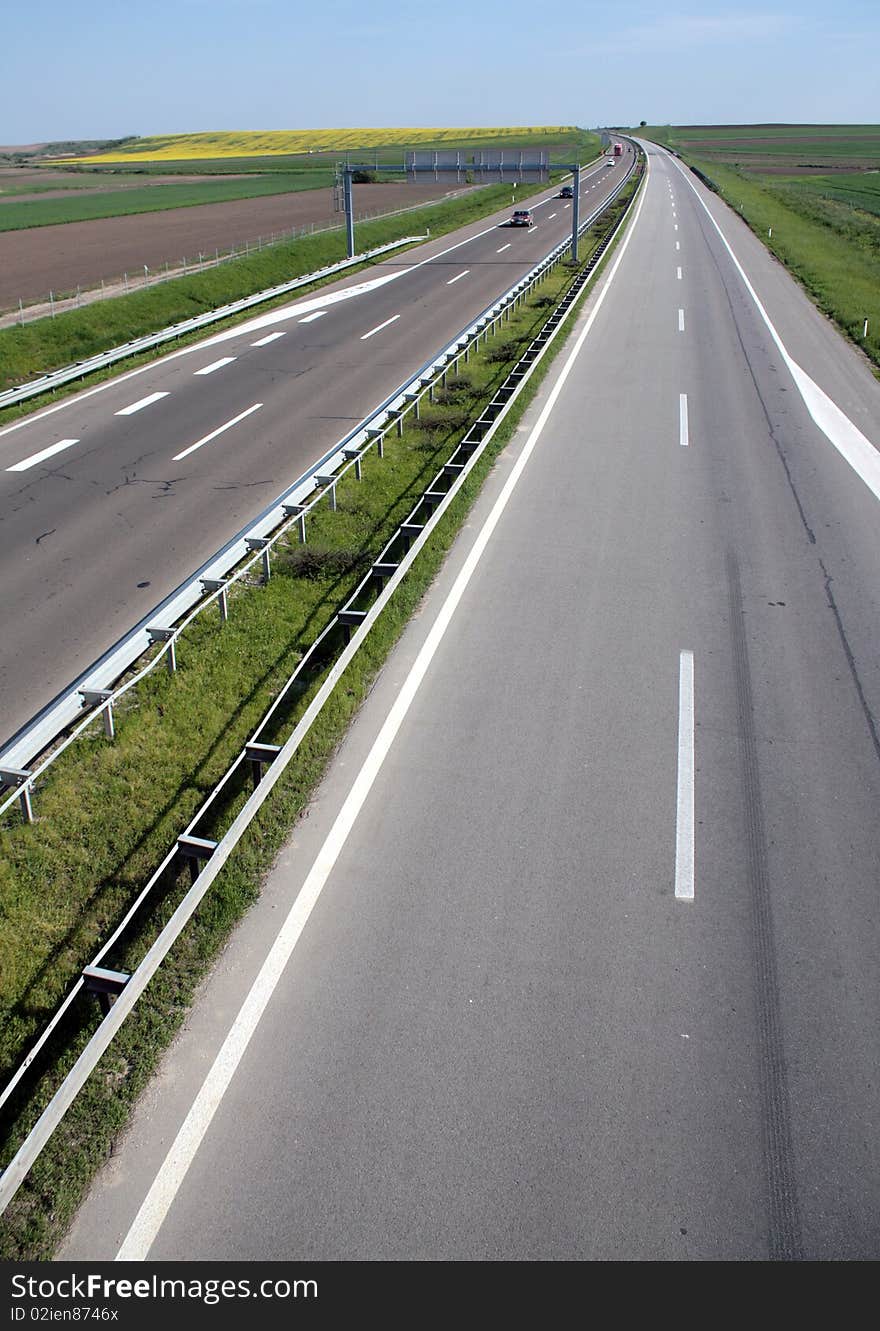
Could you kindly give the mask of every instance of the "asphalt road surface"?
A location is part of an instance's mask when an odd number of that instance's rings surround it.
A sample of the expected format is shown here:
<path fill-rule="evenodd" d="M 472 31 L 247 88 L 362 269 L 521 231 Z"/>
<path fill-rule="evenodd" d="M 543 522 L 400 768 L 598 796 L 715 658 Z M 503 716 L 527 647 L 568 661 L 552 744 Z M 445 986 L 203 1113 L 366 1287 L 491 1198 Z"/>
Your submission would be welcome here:
<path fill-rule="evenodd" d="M 8 739 L 270 503 L 571 230 L 571 203 L 548 191 L 533 203 L 538 223 L 531 229 L 509 228 L 510 209 L 254 319 L 0 431 L 0 573 L 6 623 L 15 629 L 0 636 L 0 741 Z M 614 187 L 625 167 L 600 165 L 583 173 L 581 217 L 589 215 Z"/>
<path fill-rule="evenodd" d="M 877 457 L 855 432 L 880 440 L 880 389 L 870 373 L 743 226 L 665 155 L 651 148 L 649 182 L 627 244 L 490 480 L 432 592 L 384 670 L 313 804 L 232 943 L 72 1230 L 63 1258 L 228 1259 L 818 1259 L 880 1256 L 880 1089 L 877 1078 L 880 662 L 876 629 L 880 580 Z M 711 220 L 716 216 L 775 331 L 771 331 Z"/>

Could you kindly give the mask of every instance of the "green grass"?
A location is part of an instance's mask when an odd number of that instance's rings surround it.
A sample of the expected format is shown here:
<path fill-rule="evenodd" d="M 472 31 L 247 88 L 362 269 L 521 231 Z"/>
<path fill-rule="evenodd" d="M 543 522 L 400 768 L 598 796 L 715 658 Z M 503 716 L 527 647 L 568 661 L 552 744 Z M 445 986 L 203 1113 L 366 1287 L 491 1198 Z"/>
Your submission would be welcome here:
<path fill-rule="evenodd" d="M 345 257 L 344 231 L 338 230 L 268 247 L 244 259 L 227 262 L 205 272 L 170 281 L 112 300 L 100 302 L 50 318 L 0 330 L 0 391 L 183 320 L 328 265 Z M 429 227 L 432 237 L 454 230 L 511 202 L 510 186 L 489 187 L 436 205 L 361 224 L 356 227 L 356 245 L 362 251 L 407 235 L 423 234 Z M 37 409 L 42 403 L 38 399 L 0 414 L 0 425 Z M 518 187 L 518 194 L 526 197 L 543 186 Z M 145 362 L 143 357 L 125 361 L 126 368 Z M 111 368 L 103 377 L 119 374 L 119 368 Z M 167 346 L 145 358 L 166 354 Z M 88 383 L 100 382 L 100 376 L 91 375 Z M 190 341 L 205 336 L 204 332 L 191 335 Z M 285 295 L 278 304 L 292 299 Z"/>
<path fill-rule="evenodd" d="M 266 586 L 238 592 L 231 600 L 229 622 L 221 629 L 213 616 L 201 617 L 184 636 L 175 677 L 161 669 L 135 691 L 120 714 L 116 741 L 111 746 L 99 732 L 66 751 L 37 794 L 38 823 L 31 826 L 13 822 L 0 834 L 0 902 L 0 1061 L 8 1072 L 118 914 L 243 742 L 310 640 L 315 638 L 358 575 L 449 453 L 466 416 L 509 371 L 490 355 L 473 355 L 442 404 L 425 410 L 420 424 L 410 421 L 402 439 L 389 438 L 384 461 L 370 455 L 361 484 L 351 476 L 339 485 L 339 512 L 310 519 L 311 566 L 303 569 L 301 548 L 293 544 Z M 235 853 L 0 1222 L 0 1254 L 11 1260 L 49 1257 L 86 1186 L 183 1017 L 196 985 L 235 922 L 258 894 L 260 880 L 302 809 L 384 660 L 432 579 L 498 453 L 505 447 L 550 363 L 549 356 L 452 506 Z M 55 1043 L 53 1073 L 26 1089 L 5 1124 L 6 1160 L 94 1029 L 95 1013 L 84 1003 Z M 559 295 L 570 275 L 562 265 L 484 350 L 506 343 L 514 355 L 547 317 L 546 294 Z M 135 965 L 153 932 L 167 919 L 186 884 L 174 880 L 149 911 L 141 933 L 113 958 L 114 965 Z M 319 683 L 315 678 L 287 717 L 276 741 L 288 734 Z M 221 834 L 246 796 L 241 789 L 206 834 Z M 189 737 L 183 753 L 175 736 Z"/>
<path fill-rule="evenodd" d="M 64 177 L 43 183 L 32 180 L 25 183 L 14 183 L 14 177 L 0 177 L 0 203 L 22 195 L 39 194 L 60 190 L 101 190 L 109 187 L 120 188 L 139 185 L 143 185 L 143 173 L 132 173 L 112 175 L 106 172 L 89 171 L 68 171 Z"/>
<path fill-rule="evenodd" d="M 330 187 L 333 182 L 333 171 L 324 169 L 229 180 L 207 180 L 203 183 L 161 184 L 128 190 L 113 190 L 98 194 L 66 198 L 14 201 L 0 207 L 0 232 L 153 212 Z"/>

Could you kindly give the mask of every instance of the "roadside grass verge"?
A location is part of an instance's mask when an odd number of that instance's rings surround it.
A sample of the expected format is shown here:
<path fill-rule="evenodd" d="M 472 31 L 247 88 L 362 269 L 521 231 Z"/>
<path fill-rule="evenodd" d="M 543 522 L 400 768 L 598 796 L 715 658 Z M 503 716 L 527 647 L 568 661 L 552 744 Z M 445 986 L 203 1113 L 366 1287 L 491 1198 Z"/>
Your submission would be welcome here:
<path fill-rule="evenodd" d="M 326 169 L 295 172 L 276 172 L 266 176 L 250 176 L 244 179 L 213 180 L 206 178 L 204 183 L 160 184 L 127 190 L 112 189 L 105 192 L 66 198 L 13 201 L 0 205 L 0 232 L 154 212 L 330 187 L 333 183 L 333 171 Z"/>
<path fill-rule="evenodd" d="M 448 386 L 441 402 L 407 424 L 402 440 L 389 435 L 384 461 L 369 454 L 360 484 L 351 474 L 338 486 L 339 511 L 311 519 L 307 547 L 292 544 L 267 585 L 237 592 L 222 630 L 210 616 L 197 620 L 183 638 L 175 677 L 156 671 L 118 716 L 117 741 L 110 746 L 100 732 L 67 751 L 37 795 L 37 824 L 9 824 L 0 834 L 4 913 L 0 926 L 0 1056 L 6 1077 L 106 931 L 240 747 L 306 646 L 314 638 L 457 441 L 465 423 L 511 366 L 488 355 L 503 340 L 514 358 L 547 318 L 546 295 L 560 296 L 572 273 L 561 265 Z M 198 911 L 0 1222 L 0 1255 L 12 1261 L 50 1257 L 78 1203 L 184 1015 L 197 986 L 234 924 L 258 894 L 260 881 L 295 823 L 392 647 L 440 566 L 484 480 L 574 326 L 574 319 L 543 362 L 337 687 L 330 701 Z M 24 1087 L 4 1124 L 6 1162 L 95 1028 L 93 1010 L 83 1002 L 53 1043 L 51 1074 Z M 132 940 L 113 962 L 134 966 L 187 885 L 177 877 L 164 885 Z M 308 682 L 282 724 L 287 735 L 319 684 L 317 675 Z M 210 835 L 222 834 L 246 796 L 241 789 L 225 807 Z M 594 236 L 583 244 L 584 259 L 596 247 Z"/>
<path fill-rule="evenodd" d="M 821 218 L 814 212 L 810 215 L 808 197 L 781 193 L 730 167 L 695 160 L 691 163 L 710 177 L 722 199 L 741 215 L 762 242 L 795 276 L 817 305 L 871 360 L 875 367 L 880 367 L 880 251 L 861 242 L 854 233 L 855 217 Z M 870 322 L 867 339 L 862 336 L 865 318 Z"/>
<path fill-rule="evenodd" d="M 346 254 L 344 229 L 335 230 L 269 246 L 249 256 L 129 294 L 27 324 L 0 329 L 0 391 L 17 386 L 37 376 L 90 357 L 137 338 L 341 260 Z M 497 185 L 470 192 L 459 198 L 356 225 L 356 246 L 363 251 L 402 237 L 430 230 L 433 239 L 509 205 L 512 193 L 508 185 Z M 88 376 L 89 386 L 161 357 L 177 347 L 199 342 L 210 334 L 303 296 L 338 277 L 334 276 L 223 322 Z M 53 394 L 46 394 L 0 412 L 0 426 L 82 389 L 76 382 Z M 547 186 L 534 185 L 518 188 L 518 196 L 529 197 Z M 346 277 L 358 270 L 346 269 Z"/>

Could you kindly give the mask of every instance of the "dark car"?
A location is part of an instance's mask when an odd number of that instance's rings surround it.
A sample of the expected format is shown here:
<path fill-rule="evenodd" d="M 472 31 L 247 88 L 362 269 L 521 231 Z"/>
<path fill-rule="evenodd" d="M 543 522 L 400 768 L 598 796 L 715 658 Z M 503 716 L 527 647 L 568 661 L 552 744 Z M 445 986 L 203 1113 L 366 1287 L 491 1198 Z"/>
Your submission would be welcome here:
<path fill-rule="evenodd" d="M 570 199 L 574 197 L 574 190 L 572 185 L 563 185 L 558 196 L 561 198 L 565 198 Z"/>
<path fill-rule="evenodd" d="M 530 209 L 519 209 L 514 211 L 513 215 L 510 222 L 511 226 L 522 226 L 531 227 L 534 221 L 533 214 Z"/>

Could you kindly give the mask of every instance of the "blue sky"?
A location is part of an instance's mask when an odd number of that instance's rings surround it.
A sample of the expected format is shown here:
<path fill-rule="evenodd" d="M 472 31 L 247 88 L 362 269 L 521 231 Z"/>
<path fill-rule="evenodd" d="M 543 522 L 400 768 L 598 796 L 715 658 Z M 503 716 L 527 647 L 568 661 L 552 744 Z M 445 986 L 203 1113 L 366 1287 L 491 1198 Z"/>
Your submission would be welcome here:
<path fill-rule="evenodd" d="M 588 0 L 558 0 L 550 6 L 530 0 L 448 0 L 435 6 L 408 0 L 163 0 L 137 6 L 122 0 L 35 0 L 7 8 L 2 29 L 4 54 L 0 101 L 0 144 L 199 130 L 405 125 L 612 124 L 761 122 L 878 122 L 880 7 L 875 0 L 851 0 L 836 7 L 815 0 L 627 5 L 612 22 L 613 7 Z"/>

